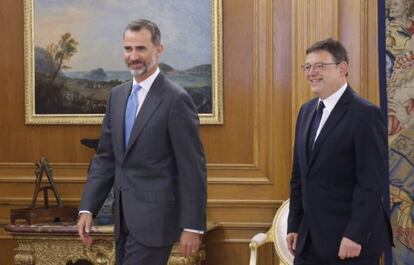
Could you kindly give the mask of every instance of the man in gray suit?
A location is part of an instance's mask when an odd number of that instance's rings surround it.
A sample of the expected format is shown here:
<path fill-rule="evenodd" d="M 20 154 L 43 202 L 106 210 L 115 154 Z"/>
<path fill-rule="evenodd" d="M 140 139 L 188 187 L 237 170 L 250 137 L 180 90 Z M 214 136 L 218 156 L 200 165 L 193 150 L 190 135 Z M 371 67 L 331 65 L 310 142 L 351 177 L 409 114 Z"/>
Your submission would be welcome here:
<path fill-rule="evenodd" d="M 90 171 L 80 205 L 80 214 L 77 226 L 80 237 L 88 247 L 93 241 L 89 235 L 93 215 L 97 214 L 112 186 L 115 194 L 115 225 L 116 261 L 118 265 L 166 265 L 173 243 L 180 239 L 180 252 L 185 257 L 198 250 L 200 243 L 200 236 L 206 228 L 205 220 L 206 208 L 206 169 L 204 153 L 198 130 L 198 115 L 192 100 L 186 91 L 166 78 L 160 71 L 158 65 L 159 58 L 163 51 L 159 29 L 153 22 L 141 19 L 130 23 L 126 28 L 123 35 L 124 47 L 124 60 L 133 77 L 133 81 L 129 81 L 111 89 L 101 133 L 100 142 L 95 156 L 91 164 Z"/>

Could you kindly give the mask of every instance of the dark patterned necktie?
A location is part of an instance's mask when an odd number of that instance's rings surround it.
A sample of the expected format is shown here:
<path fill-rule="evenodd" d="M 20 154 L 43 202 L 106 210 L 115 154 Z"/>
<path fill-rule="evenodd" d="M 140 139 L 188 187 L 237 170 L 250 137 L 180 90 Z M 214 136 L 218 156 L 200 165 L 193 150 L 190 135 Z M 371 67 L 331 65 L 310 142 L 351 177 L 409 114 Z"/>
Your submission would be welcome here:
<path fill-rule="evenodd" d="M 325 107 L 323 102 L 321 101 L 320 101 L 317 109 L 314 115 L 314 117 L 312 121 L 312 124 L 309 135 L 309 150 L 313 150 L 314 146 L 315 139 L 318 128 L 320 124 L 323 112 L 324 107 Z"/>

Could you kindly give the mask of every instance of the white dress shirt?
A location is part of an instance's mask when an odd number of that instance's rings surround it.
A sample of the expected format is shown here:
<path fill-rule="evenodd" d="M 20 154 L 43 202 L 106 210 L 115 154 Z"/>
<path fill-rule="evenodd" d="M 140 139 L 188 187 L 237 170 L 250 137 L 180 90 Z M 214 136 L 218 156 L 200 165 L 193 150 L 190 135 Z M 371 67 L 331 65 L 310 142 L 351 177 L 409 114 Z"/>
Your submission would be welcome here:
<path fill-rule="evenodd" d="M 319 134 L 327 120 L 332 111 L 341 97 L 345 91 L 348 85 L 346 82 L 343 86 L 331 95 L 323 100 L 319 99 L 317 107 L 318 105 L 319 107 L 319 102 L 322 101 L 326 107 L 323 109 L 323 113 L 321 119 L 314 141 L 318 138 Z"/>
<path fill-rule="evenodd" d="M 138 106 L 137 110 L 136 115 L 137 116 L 147 95 L 153 83 L 160 72 L 159 67 L 157 67 L 156 71 L 146 79 L 139 83 L 133 77 L 133 85 L 138 84 L 139 84 L 141 88 L 138 92 Z M 132 89 L 131 92 L 132 94 Z"/>

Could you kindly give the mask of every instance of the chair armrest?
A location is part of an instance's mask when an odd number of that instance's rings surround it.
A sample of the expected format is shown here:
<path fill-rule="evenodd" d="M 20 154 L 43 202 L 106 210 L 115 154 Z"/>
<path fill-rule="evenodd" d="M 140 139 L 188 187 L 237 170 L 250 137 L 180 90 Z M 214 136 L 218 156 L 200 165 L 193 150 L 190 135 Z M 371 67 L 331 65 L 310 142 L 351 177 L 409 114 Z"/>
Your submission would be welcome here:
<path fill-rule="evenodd" d="M 256 249 L 262 245 L 268 242 L 268 235 L 264 233 L 258 233 L 251 239 L 249 247 L 252 248 Z"/>
<path fill-rule="evenodd" d="M 262 233 L 257 233 L 251 240 L 249 246 L 251 251 L 250 252 L 250 261 L 249 265 L 256 265 L 257 257 L 257 248 L 266 243 L 270 241 L 269 238 L 268 234 Z"/>

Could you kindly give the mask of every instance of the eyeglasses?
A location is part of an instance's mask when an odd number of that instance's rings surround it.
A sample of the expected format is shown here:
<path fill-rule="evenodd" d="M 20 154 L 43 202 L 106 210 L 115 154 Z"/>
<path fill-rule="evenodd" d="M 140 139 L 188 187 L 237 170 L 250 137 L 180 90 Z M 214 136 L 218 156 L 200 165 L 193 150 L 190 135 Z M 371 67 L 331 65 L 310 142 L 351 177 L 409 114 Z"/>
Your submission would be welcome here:
<path fill-rule="evenodd" d="M 337 65 L 340 63 L 317 63 L 311 64 L 307 63 L 303 65 L 302 64 L 301 68 L 305 73 L 309 73 L 312 68 L 313 68 L 314 71 L 320 71 L 324 69 L 326 65 Z"/>

